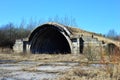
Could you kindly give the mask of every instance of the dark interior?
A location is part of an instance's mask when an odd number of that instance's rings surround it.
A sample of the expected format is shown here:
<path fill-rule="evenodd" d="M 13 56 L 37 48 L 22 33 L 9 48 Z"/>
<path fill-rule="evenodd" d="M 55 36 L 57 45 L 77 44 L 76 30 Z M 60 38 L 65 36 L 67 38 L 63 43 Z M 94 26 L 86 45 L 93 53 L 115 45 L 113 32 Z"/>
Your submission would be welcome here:
<path fill-rule="evenodd" d="M 115 52 L 116 47 L 117 48 L 115 44 L 111 43 L 109 43 L 108 46 L 108 50 L 109 54 L 114 54 Z"/>
<path fill-rule="evenodd" d="M 70 53 L 71 51 L 70 52 L 70 47 L 68 42 L 64 35 L 59 31 L 59 29 L 54 28 L 50 26 L 46 27 L 48 26 L 43 26 L 45 27 L 41 28 L 38 30 L 37 31 L 33 36 L 31 40 L 31 48 L 30 49 L 32 53 Z"/>
<path fill-rule="evenodd" d="M 84 45 L 84 41 L 82 37 L 81 36 L 79 40 L 80 44 L 80 53 L 83 53 Z"/>

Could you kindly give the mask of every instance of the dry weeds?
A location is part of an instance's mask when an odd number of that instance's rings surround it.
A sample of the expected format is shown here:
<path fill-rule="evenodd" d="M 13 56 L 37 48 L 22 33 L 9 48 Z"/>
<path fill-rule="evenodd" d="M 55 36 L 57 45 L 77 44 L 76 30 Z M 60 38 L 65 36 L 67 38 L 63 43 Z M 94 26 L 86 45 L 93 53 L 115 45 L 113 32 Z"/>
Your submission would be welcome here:
<path fill-rule="evenodd" d="M 102 53 L 101 58 L 101 60 L 99 61 L 89 61 L 86 56 L 80 54 L 76 55 L 70 54 L 29 54 L 31 53 L 27 54 L 23 53 L 15 54 L 16 53 L 10 54 L 2 54 L 1 52 L 0 56 L 0 60 L 15 60 L 20 61 L 27 60 L 36 61 L 49 62 L 47 63 L 52 62 L 77 62 L 81 63 L 81 65 L 74 67 L 68 71 L 66 72 L 61 73 L 61 75 L 64 75 L 60 77 L 56 80 L 120 80 L 120 58 L 119 53 L 120 55 L 119 51 L 116 51 L 114 55 L 108 56 L 104 54 L 106 53 Z M 92 68 L 88 66 L 91 64 L 103 64 L 106 66 L 102 67 L 92 67 Z M 30 68 L 26 69 L 26 68 L 22 70 L 29 71 L 36 71 L 36 69 L 34 68 Z M 90 68 L 88 69 L 83 69 L 80 67 L 85 66 L 89 67 Z"/>
<path fill-rule="evenodd" d="M 57 62 L 62 61 L 60 62 L 65 61 L 69 61 L 67 62 L 71 61 L 78 62 L 78 61 L 83 62 L 87 62 L 88 61 L 86 57 L 84 55 L 80 55 L 79 53 L 79 55 L 65 54 L 32 54 L 28 53 L 28 54 L 23 53 L 15 54 L 16 53 L 12 54 L 2 54 L 1 52 L 0 56 L 0 60 L 1 59 L 5 60 L 3 59 L 11 60 L 19 60 L 17 61 L 26 60 L 31 60 L 38 61 L 51 62 L 55 62 L 59 61 Z"/>

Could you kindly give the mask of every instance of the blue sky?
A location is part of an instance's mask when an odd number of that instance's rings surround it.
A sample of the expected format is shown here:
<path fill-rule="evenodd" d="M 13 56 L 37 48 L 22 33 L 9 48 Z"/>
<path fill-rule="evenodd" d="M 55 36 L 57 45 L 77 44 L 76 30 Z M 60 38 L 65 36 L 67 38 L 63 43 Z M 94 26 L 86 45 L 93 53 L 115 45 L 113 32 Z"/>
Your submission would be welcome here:
<path fill-rule="evenodd" d="M 98 33 L 106 34 L 110 29 L 114 29 L 117 33 L 120 33 L 120 0 L 0 0 L 0 25 L 3 25 L 8 23 L 11 22 L 15 24 L 19 24 L 21 21 L 23 19 L 27 21 L 33 18 L 33 20 L 38 20 L 42 19 L 45 20 L 49 18 L 54 18 L 57 14 L 57 16 L 62 17 L 66 16 L 75 18 L 77 24 L 79 28 L 83 28 L 82 29 Z"/>

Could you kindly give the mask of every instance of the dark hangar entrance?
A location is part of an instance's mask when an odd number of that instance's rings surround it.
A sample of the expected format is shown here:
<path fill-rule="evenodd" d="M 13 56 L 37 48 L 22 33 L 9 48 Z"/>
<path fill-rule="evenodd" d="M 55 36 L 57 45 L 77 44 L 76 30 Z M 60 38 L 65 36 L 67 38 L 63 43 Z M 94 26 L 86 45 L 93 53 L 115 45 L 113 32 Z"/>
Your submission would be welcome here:
<path fill-rule="evenodd" d="M 66 37 L 70 37 L 69 36 L 65 30 L 61 27 L 57 25 L 47 24 L 43 24 L 45 25 L 42 25 L 36 28 L 31 34 L 29 38 L 29 41 L 31 45 L 30 50 L 32 53 L 71 53 L 70 45 Z"/>

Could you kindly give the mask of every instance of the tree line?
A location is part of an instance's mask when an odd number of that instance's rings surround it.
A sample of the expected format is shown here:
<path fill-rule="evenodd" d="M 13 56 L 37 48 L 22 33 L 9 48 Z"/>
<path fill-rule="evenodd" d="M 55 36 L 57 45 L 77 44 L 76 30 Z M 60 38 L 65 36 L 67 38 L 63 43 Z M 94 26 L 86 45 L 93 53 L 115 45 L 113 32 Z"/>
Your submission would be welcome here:
<path fill-rule="evenodd" d="M 12 49 L 12 47 L 14 44 L 16 39 L 19 39 L 27 37 L 30 33 L 30 30 L 26 28 L 22 27 L 21 26 L 17 27 L 12 23 L 7 23 L 9 24 L 3 25 L 0 27 L 0 47 L 7 47 Z"/>
<path fill-rule="evenodd" d="M 66 25 L 67 26 L 74 26 L 76 27 L 77 25 L 75 19 L 70 17 L 70 18 L 65 16 L 65 17 L 60 18 L 60 17 L 57 16 L 53 18 L 48 18 L 48 20 L 44 21 L 40 20 L 38 21 L 34 21 L 32 18 L 28 24 L 25 23 L 25 19 L 24 21 L 23 19 L 19 25 L 16 25 L 12 23 L 10 23 L 3 25 L 0 26 L 0 47 L 5 47 L 12 48 L 12 47 L 14 44 L 16 39 L 22 39 L 28 37 L 29 33 L 30 35 L 31 29 L 32 31 L 35 27 L 40 25 L 46 22 L 55 22 Z M 106 35 L 105 33 L 105 37 L 116 40 L 120 40 L 120 34 L 118 35 L 113 28 L 111 31 L 110 29 Z"/>

